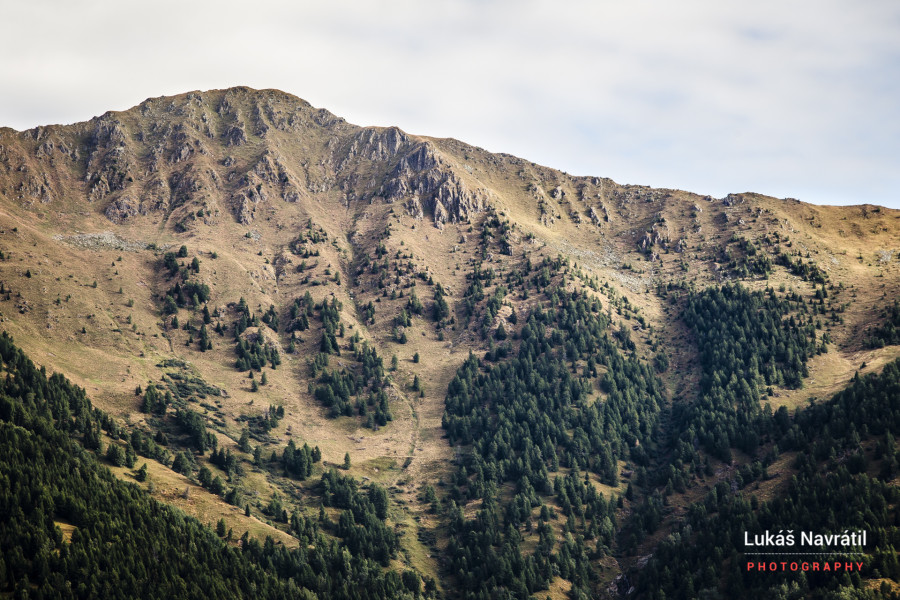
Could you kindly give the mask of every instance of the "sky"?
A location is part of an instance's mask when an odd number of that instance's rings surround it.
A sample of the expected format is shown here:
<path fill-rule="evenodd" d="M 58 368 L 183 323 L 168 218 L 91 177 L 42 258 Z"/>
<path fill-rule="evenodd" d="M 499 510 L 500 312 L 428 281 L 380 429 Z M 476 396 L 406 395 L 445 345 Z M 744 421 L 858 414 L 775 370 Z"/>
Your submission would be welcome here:
<path fill-rule="evenodd" d="M 716 0 L 431 0 L 229 1 L 0 0 L 0 125 L 21 130 L 44 124 L 80 122 L 110 110 L 124 110 L 150 97 L 241 85 L 284 90 L 360 125 L 396 125 L 413 134 L 456 138 L 494 152 L 505 152 L 573 174 L 610 177 L 618 182 L 681 189 L 721 197 L 733 192 L 751 191 L 818 204 L 877 204 L 900 208 L 900 5 L 896 0 L 757 0 L 751 3 Z"/>

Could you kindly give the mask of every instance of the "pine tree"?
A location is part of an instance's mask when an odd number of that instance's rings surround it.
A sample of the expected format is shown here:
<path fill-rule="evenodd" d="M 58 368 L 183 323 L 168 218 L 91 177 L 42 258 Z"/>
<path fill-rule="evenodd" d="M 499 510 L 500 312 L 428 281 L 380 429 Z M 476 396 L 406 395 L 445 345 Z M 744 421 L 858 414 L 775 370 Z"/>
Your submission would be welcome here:
<path fill-rule="evenodd" d="M 145 462 L 137 472 L 136 471 L 135 477 L 136 481 L 141 482 L 145 481 L 148 476 L 148 466 Z"/>

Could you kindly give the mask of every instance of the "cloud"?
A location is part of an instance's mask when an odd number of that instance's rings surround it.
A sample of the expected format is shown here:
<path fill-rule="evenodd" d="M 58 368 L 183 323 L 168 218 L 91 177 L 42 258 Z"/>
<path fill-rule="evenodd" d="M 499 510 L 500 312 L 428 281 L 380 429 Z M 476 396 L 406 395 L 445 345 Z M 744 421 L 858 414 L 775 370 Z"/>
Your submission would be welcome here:
<path fill-rule="evenodd" d="M 508 152 L 574 173 L 609 176 L 619 181 L 685 189 L 716 195 L 750 190 L 822 203 L 873 202 L 898 206 L 900 143 L 900 5 L 889 1 L 837 2 L 764 1 L 740 5 L 705 0 L 561 1 L 336 1 L 327 3 L 264 1 L 252 5 L 225 2 L 69 3 L 41 0 L 9 5 L 2 35 L 0 122 L 17 128 L 87 119 L 108 109 L 124 109 L 150 96 L 236 85 L 281 88 L 359 124 L 398 125 L 415 134 L 455 137 L 494 151 Z"/>

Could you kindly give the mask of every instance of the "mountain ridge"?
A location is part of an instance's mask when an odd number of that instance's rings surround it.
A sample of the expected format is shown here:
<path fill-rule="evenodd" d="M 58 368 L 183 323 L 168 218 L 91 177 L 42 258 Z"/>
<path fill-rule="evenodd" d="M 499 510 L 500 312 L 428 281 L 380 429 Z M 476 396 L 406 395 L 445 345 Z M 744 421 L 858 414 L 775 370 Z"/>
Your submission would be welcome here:
<path fill-rule="evenodd" d="M 856 372 L 873 373 L 900 355 L 898 345 L 870 346 L 871 329 L 886 320 L 890 300 L 900 294 L 900 211 L 868 205 L 830 208 L 743 192 L 718 199 L 683 191 L 618 184 L 608 178 L 571 175 L 508 155 L 494 154 L 457 140 L 413 135 L 394 127 L 359 127 L 282 91 L 233 88 L 149 99 L 126 111 L 110 112 L 79 124 L 0 132 L 0 324 L 35 361 L 68 376 L 124 429 L 163 433 L 173 440 L 169 459 L 152 463 L 157 496 L 210 523 L 221 517 L 237 531 L 273 531 L 290 544 L 289 528 L 268 509 L 272 498 L 305 512 L 320 498 L 318 487 L 269 467 L 241 442 L 245 430 L 265 457 L 293 442 L 319 447 L 322 462 L 311 473 L 350 459 L 349 475 L 386 486 L 392 499 L 391 523 L 406 534 L 392 567 L 413 569 L 446 583 L 447 517 L 423 503 L 420 482 L 437 486 L 441 503 L 451 497 L 439 483 L 461 481 L 457 468 L 473 451 L 467 444 L 449 442 L 444 421 L 448 390 L 472 355 L 498 364 L 522 343 L 527 317 L 583 301 L 597 327 L 609 326 L 609 356 L 658 369 L 660 398 L 666 406 L 692 405 L 699 392 L 697 334 L 678 317 L 686 299 L 704 288 L 738 283 L 753 291 L 816 305 L 815 352 L 801 387 L 773 384 L 764 402 L 794 410 L 847 386 Z M 183 432 L 192 423 L 185 410 L 196 412 L 220 448 L 231 451 L 245 471 L 238 475 L 193 447 Z M 626 454 L 586 480 L 609 499 L 624 496 L 635 465 Z M 197 469 L 207 468 L 251 501 L 250 517 L 198 483 Z M 607 366 L 575 358 L 568 368 L 590 382 L 590 403 L 603 404 L 610 395 L 600 382 Z M 621 555 L 602 559 L 618 575 L 640 557 Z M 145 402 L 150 383 L 173 396 L 161 405 Z M 555 578 L 550 595 L 563 598 L 568 579 Z M 639 508 L 629 498 L 617 514 L 622 520 Z M 173 468 L 179 451 L 192 466 L 186 473 Z M 470 518 L 476 502 L 457 499 Z M 715 462 L 724 478 L 735 465 Z M 130 481 L 131 471 L 118 468 L 116 475 Z"/>

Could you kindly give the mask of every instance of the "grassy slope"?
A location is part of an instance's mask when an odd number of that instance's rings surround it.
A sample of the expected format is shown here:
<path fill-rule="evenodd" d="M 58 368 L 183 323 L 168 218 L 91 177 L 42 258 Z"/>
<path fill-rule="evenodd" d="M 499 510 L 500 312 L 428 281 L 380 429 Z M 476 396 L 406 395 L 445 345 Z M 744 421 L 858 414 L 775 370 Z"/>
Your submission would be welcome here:
<path fill-rule="evenodd" d="M 34 360 L 84 386 L 98 406 L 126 422 L 142 423 L 133 387 L 161 377 L 160 360 L 175 357 L 189 361 L 202 378 L 229 391 L 222 404 L 226 424 L 219 441 L 233 450 L 241 429 L 235 418 L 260 412 L 271 403 L 284 405 L 287 416 L 271 434 L 281 449 L 290 437 L 321 447 L 325 462 L 338 463 L 350 452 L 353 476 L 374 478 L 392 489 L 395 522 L 405 527 L 406 560 L 434 576 L 439 563 L 416 538 L 416 519 L 427 525 L 432 521 L 416 498 L 421 483 L 448 475 L 453 455 L 439 428 L 446 385 L 469 351 L 484 349 L 476 334 L 460 325 L 440 342 L 433 324 L 416 317 L 406 346 L 391 342 L 391 321 L 405 300 L 380 299 L 374 325 L 362 325 L 355 308 L 382 296 L 367 280 L 354 285 L 355 268 L 362 256 L 370 252 L 387 224 L 393 232 L 384 242 L 391 258 L 399 250 L 448 289 L 451 307 L 461 300 L 471 259 L 477 254 L 477 229 L 451 224 L 441 230 L 406 215 L 402 206 L 364 201 L 346 204 L 337 184 L 321 192 L 304 192 L 295 204 L 273 197 L 261 204 L 251 225 L 240 225 L 231 216 L 225 172 L 221 189 L 209 189 L 204 201 L 216 217 L 181 234 L 172 227 L 183 211 L 153 212 L 117 226 L 104 217 L 105 202 L 86 202 L 84 155 L 52 176 L 55 195 L 50 203 L 24 201 L 15 192 L 20 176 L 9 168 L 0 198 L 0 248 L 11 257 L 0 263 L 0 280 L 13 291 L 10 301 L 0 301 L 1 324 Z M 842 323 L 831 328 L 836 343 L 828 354 L 812 359 L 806 389 L 778 393 L 772 403 L 795 407 L 841 388 L 863 361 L 873 371 L 898 354 L 897 348 L 863 350 L 864 329 L 900 290 L 900 262 L 883 262 L 878 251 L 900 246 L 900 212 L 870 207 L 819 207 L 748 194 L 732 207 L 684 192 L 618 186 L 611 181 L 576 178 L 511 157 L 495 156 L 452 140 L 429 140 L 470 187 L 487 189 L 498 212 L 518 226 L 512 235 L 517 254 L 567 255 L 591 277 L 625 295 L 654 328 L 632 334 L 644 353 L 655 339 L 671 354 L 673 367 L 665 378 L 671 396 L 689 395 L 696 376 L 689 335 L 674 317 L 678 310 L 652 292 L 658 282 L 688 281 L 699 287 L 723 280 L 714 254 L 735 232 L 751 240 L 777 230 L 847 288 L 840 299 L 849 303 Z M 342 321 L 375 346 L 387 364 L 396 353 L 400 364 L 391 393 L 394 421 L 376 433 L 364 428 L 356 418 L 329 419 L 307 392 L 308 360 L 316 350 L 319 334 L 305 331 L 298 355 L 288 356 L 257 395 L 250 392 L 246 375 L 233 370 L 233 342 L 213 335 L 214 351 L 201 353 L 185 346 L 185 331 L 165 332 L 154 296 L 167 288 L 155 251 L 81 248 L 55 236 L 111 231 L 123 239 L 176 248 L 183 243 L 202 261 L 201 278 L 213 288 L 210 305 L 221 308 L 243 296 L 255 313 L 274 303 L 281 313 L 308 288 L 316 301 L 334 294 L 343 302 Z M 218 169 L 224 156 L 234 157 L 238 173 L 251 169 L 265 148 L 276 148 L 299 180 L 318 181 L 328 176 L 330 130 L 310 128 L 302 139 L 273 129 L 264 140 L 248 130 L 249 144 L 236 148 L 205 140 L 212 154 L 193 159 L 197 168 Z M 236 532 L 271 533 L 268 526 L 198 489 L 183 500 L 184 478 L 149 460 L 158 494 L 206 521 L 223 517 Z M 325 281 L 324 269 L 341 273 L 342 285 L 304 286 L 296 269 L 301 259 L 285 249 L 310 218 L 330 234 L 312 277 Z M 662 215 L 670 242 L 685 238 L 685 252 L 663 251 L 651 262 L 639 249 L 640 238 Z M 17 151 L 32 174 L 49 166 L 33 156 L 39 141 L 5 133 L 2 144 Z M 809 295 L 813 287 L 777 266 L 770 279 L 747 282 L 752 287 L 783 284 Z M 251 473 L 246 479 L 263 500 L 283 486 L 279 479 Z M 363 162 L 356 175 L 361 189 L 385 175 L 383 167 Z M 117 114 L 132 134 L 149 126 L 138 110 Z M 56 128 L 53 135 L 70 136 L 70 145 L 83 144 L 88 127 Z M 414 374 L 426 382 L 424 399 L 408 390 Z M 591 207 L 610 218 L 595 225 L 588 216 Z M 208 107 L 214 128 L 225 129 L 221 116 Z M 491 263 L 498 270 L 508 265 L 507 257 L 493 256 Z M 428 288 L 419 285 L 420 298 L 429 306 Z M 530 302 L 514 300 L 521 315 Z M 540 219 L 542 202 L 552 219 Z M 603 289 L 601 297 L 607 306 L 611 295 Z M 423 357 L 418 364 L 410 360 L 415 351 Z"/>

